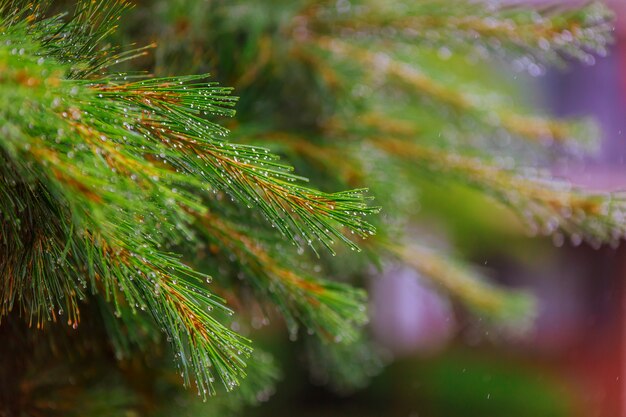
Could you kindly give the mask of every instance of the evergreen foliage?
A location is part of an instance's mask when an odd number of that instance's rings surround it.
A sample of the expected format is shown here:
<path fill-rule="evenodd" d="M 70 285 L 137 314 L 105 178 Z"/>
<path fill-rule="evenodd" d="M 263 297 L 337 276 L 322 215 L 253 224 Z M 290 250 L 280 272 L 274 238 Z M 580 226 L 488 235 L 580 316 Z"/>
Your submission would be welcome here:
<path fill-rule="evenodd" d="M 468 186 L 496 199 L 520 216 L 529 230 L 591 244 L 616 243 L 625 236 L 623 196 L 578 190 L 544 172 L 540 165 L 553 155 L 593 150 L 595 130 L 589 121 L 554 120 L 533 115 L 493 89 L 493 73 L 466 61 L 509 59 L 514 67 L 539 74 L 547 64 L 563 65 L 572 58 L 591 62 L 594 53 L 604 54 L 611 36 L 610 13 L 599 3 L 573 9 L 483 5 L 461 0 L 324 2 L 164 1 L 140 3 L 129 14 L 130 33 L 116 26 L 130 4 L 123 0 L 79 1 L 71 14 L 56 11 L 63 3 L 0 0 L 0 333 L 8 342 L 0 348 L 0 415 L 115 415 L 130 410 L 147 414 L 235 412 L 243 405 L 267 399 L 279 374 L 271 357 L 253 346 L 251 328 L 261 327 L 279 312 L 294 339 L 302 328 L 318 376 L 333 378 L 340 390 L 361 386 L 382 364 L 362 327 L 367 321 L 365 291 L 331 278 L 363 275 L 386 262 L 405 262 L 480 315 L 501 324 L 522 322 L 532 316 L 532 297 L 492 285 L 461 260 L 414 242 L 404 230 L 421 219 L 414 209 L 422 183 Z M 203 403 L 184 393 L 166 358 L 173 355 L 185 386 L 195 385 Z M 109 44 L 128 38 L 144 47 L 124 48 Z M 31 389 L 20 391 L 11 378 L 22 378 Z M 59 382 L 69 374 L 74 383 L 67 386 Z"/>

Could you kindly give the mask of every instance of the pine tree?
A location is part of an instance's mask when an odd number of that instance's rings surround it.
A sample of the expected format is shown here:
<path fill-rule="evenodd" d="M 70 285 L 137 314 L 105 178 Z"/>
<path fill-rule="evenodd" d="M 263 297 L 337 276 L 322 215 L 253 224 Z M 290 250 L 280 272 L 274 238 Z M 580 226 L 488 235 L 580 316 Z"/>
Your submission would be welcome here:
<path fill-rule="evenodd" d="M 509 208 L 532 232 L 552 235 L 555 242 L 617 243 L 625 234 L 622 195 L 590 193 L 551 176 L 541 167 L 555 155 L 592 151 L 597 135 L 591 122 L 550 119 L 534 115 L 494 89 L 496 73 L 487 65 L 469 65 L 467 61 L 505 62 L 536 75 L 549 65 L 563 66 L 572 59 L 589 61 L 606 50 L 612 29 L 610 12 L 599 3 L 581 7 L 532 9 L 455 0 L 326 2 L 164 1 L 140 3 L 120 31 L 116 26 L 130 5 L 124 0 L 79 1 L 69 15 L 58 2 L 0 1 L 0 318 L 0 415 L 119 415 L 123 412 L 162 415 L 234 411 L 267 398 L 279 374 L 279 362 L 254 345 L 255 329 L 281 317 L 293 339 L 301 334 L 317 370 L 341 388 L 359 387 L 381 364 L 363 326 L 368 320 L 364 290 L 332 277 L 362 277 L 389 261 L 406 263 L 490 323 L 518 326 L 532 315 L 532 297 L 493 285 L 464 261 L 416 240 L 407 230 L 421 218 L 414 210 L 418 195 L 436 187 L 471 187 Z M 125 48 L 112 44 L 130 40 L 144 46 Z"/>

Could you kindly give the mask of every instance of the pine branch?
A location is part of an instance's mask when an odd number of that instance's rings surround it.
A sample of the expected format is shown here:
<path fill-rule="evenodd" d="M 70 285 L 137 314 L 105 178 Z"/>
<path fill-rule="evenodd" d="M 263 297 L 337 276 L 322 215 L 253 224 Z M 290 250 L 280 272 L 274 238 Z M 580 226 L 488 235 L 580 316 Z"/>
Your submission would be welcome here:
<path fill-rule="evenodd" d="M 113 271 L 102 271 L 102 276 L 96 275 L 96 279 L 102 281 L 103 291 L 117 306 L 120 301 L 119 293 L 123 293 L 123 300 L 129 304 L 133 310 L 147 311 L 166 333 L 179 361 L 185 385 L 189 384 L 193 375 L 201 396 L 215 395 L 214 383 L 217 376 L 229 392 L 240 384 L 240 379 L 245 377 L 245 360 L 250 354 L 249 341 L 224 326 L 215 316 L 216 311 L 221 311 L 231 316 L 233 312 L 224 306 L 224 301 L 207 291 L 203 281 L 210 282 L 209 278 L 181 264 L 176 258 L 157 252 L 149 260 L 124 250 L 114 250 L 101 243 Z M 121 314 L 119 307 L 116 313 Z"/>
<path fill-rule="evenodd" d="M 176 258 L 157 250 L 160 222 L 164 222 L 168 215 L 175 219 L 176 211 L 165 211 L 172 205 L 162 201 L 174 192 L 160 193 L 164 187 L 153 182 L 143 182 L 139 188 L 121 171 L 110 171 L 107 155 L 117 162 L 146 168 L 144 172 L 155 173 L 142 158 L 131 159 L 107 143 L 106 136 L 79 122 L 84 117 L 93 120 L 79 103 L 68 104 L 73 96 L 91 96 L 78 84 L 60 80 L 57 75 L 41 78 L 39 59 L 24 53 L 16 56 L 2 47 L 0 51 L 1 62 L 13 64 L 0 72 L 0 87 L 7 102 L 3 103 L 0 119 L 8 132 L 1 144 L 8 156 L 8 162 L 27 183 L 26 187 L 39 184 L 53 196 L 47 204 L 64 208 L 59 217 L 65 222 L 66 230 L 56 230 L 60 237 L 43 247 L 36 242 L 21 242 L 32 245 L 35 251 L 30 258 L 10 259 L 2 268 L 7 274 L 9 286 L 3 293 L 4 314 L 13 309 L 13 299 L 25 300 L 20 307 L 38 318 L 41 326 L 41 315 L 56 319 L 55 304 L 68 305 L 70 324 L 78 326 L 77 298 L 82 298 L 88 277 L 92 291 L 104 291 L 116 305 L 122 302 L 119 296 L 134 309 L 148 310 L 156 321 L 166 330 L 181 360 L 185 382 L 193 374 L 203 394 L 214 393 L 213 383 L 216 373 L 227 388 L 232 389 L 243 375 L 244 359 L 248 354 L 247 342 L 219 323 L 207 312 L 207 307 L 223 308 L 219 299 L 212 298 L 203 286 L 206 277 L 189 269 Z M 45 229 L 23 230 L 22 217 L 13 204 L 4 214 L 15 225 L 19 224 L 21 233 L 34 233 L 40 237 Z M 21 118 L 16 114 L 22 110 L 11 105 L 16 96 L 23 96 L 19 101 L 39 111 L 28 113 L 33 117 Z M 63 96 L 68 106 L 64 112 L 53 102 Z M 41 265 L 36 271 L 23 270 L 24 265 L 32 265 L 38 258 Z M 27 285 L 44 286 L 31 296 Z M 138 205 L 151 190 L 155 191 L 151 200 Z M 57 262 L 67 271 L 69 275 L 58 275 Z M 33 210 L 42 204 L 31 200 L 20 204 L 30 203 Z M 62 283 L 50 288 L 56 278 Z M 162 168 L 155 171 L 163 174 L 168 171 Z M 148 209 L 153 217 L 147 216 L 143 209 Z M 60 254 L 55 258 L 49 256 L 55 252 Z M 57 141 L 45 141 L 56 136 Z M 103 144 L 96 147 L 95 139 Z"/>
<path fill-rule="evenodd" d="M 62 261 L 72 246 L 72 242 L 66 242 L 65 231 L 72 227 L 66 223 L 64 210 L 54 204 L 53 198 L 40 183 L 25 184 L 14 166 L 8 160 L 4 152 L 0 151 L 0 184 L 5 185 L 0 187 L 0 274 L 3 278 L 0 282 L 0 318 L 6 315 L 15 308 L 26 317 L 31 324 L 35 321 L 38 328 L 43 327 L 43 317 L 56 321 L 65 309 L 68 314 L 69 325 L 79 322 L 78 299 L 85 297 L 85 289 L 76 281 L 63 278 L 74 275 L 74 266 Z M 48 275 L 53 270 L 58 273 Z"/>
<path fill-rule="evenodd" d="M 184 83 L 198 80 L 203 77 L 187 77 L 178 79 L 157 79 L 132 83 L 126 85 L 108 84 L 93 86 L 103 98 L 112 98 L 118 102 L 116 110 L 119 118 L 133 124 L 137 133 L 157 139 L 150 147 L 158 147 L 159 153 L 153 153 L 182 172 L 199 175 L 217 190 L 225 191 L 240 202 L 250 207 L 257 206 L 278 230 L 296 242 L 302 237 L 309 246 L 318 241 L 331 250 L 335 239 L 339 239 L 355 249 L 359 248 L 338 229 L 338 225 L 365 238 L 374 233 L 374 229 L 355 214 L 362 216 L 376 212 L 377 208 L 368 207 L 363 201 L 365 189 L 331 194 L 311 190 L 295 183 L 304 179 L 291 173 L 292 168 L 282 163 L 266 149 L 251 146 L 231 144 L 223 140 L 226 131 L 204 121 L 201 116 L 207 112 L 224 115 L 233 114 L 219 105 L 233 105 L 233 100 L 226 95 L 230 90 L 215 88 L 207 89 L 204 84 Z"/>
<path fill-rule="evenodd" d="M 79 79 L 98 74 L 110 66 L 144 54 L 146 49 L 155 45 L 121 52 L 119 47 L 106 44 L 106 38 L 116 31 L 121 17 L 132 6 L 125 0 L 77 1 L 72 17 L 66 20 L 66 14 L 57 14 L 50 17 L 46 16 L 51 4 L 50 0 L 35 2 L 27 0 L 4 0 L 0 5 L 0 15 L 4 16 L 5 25 L 9 27 L 26 23 L 29 35 L 45 49 L 45 55 L 55 58 L 60 63 L 68 64 L 72 67 L 66 77 Z"/>
<path fill-rule="evenodd" d="M 300 322 L 307 328 L 309 333 L 314 333 L 326 340 L 349 343 L 355 339 L 358 327 L 367 321 L 364 292 L 346 285 L 322 280 L 301 272 L 294 272 L 295 268 L 285 265 L 276 259 L 276 255 L 269 252 L 259 240 L 250 237 L 250 231 L 243 230 L 210 212 L 198 217 L 201 229 L 208 240 L 227 255 L 236 259 L 245 275 L 257 292 L 270 299 L 277 307 L 286 321 L 292 337 L 296 337 Z"/>
<path fill-rule="evenodd" d="M 0 46 L 0 118 L 4 135 L 0 145 L 3 167 L 10 168 L 0 178 L 0 192 L 13 197 L 2 203 L 1 251 L 7 253 L 25 246 L 35 250 L 3 257 L 0 269 L 8 278 L 1 294 L 2 315 L 8 314 L 16 305 L 41 326 L 44 318 L 55 320 L 65 306 L 72 327 L 79 325 L 79 302 L 88 292 L 105 294 L 118 314 L 147 310 L 157 325 L 166 332 L 177 355 L 186 384 L 193 378 L 203 396 L 213 394 L 216 377 L 230 390 L 244 377 L 245 359 L 250 355 L 248 341 L 225 327 L 215 316 L 216 310 L 231 314 L 220 299 L 211 295 L 205 287 L 206 276 L 187 267 L 178 257 L 161 249 L 193 238 L 193 214 L 207 212 L 200 196 L 208 191 L 225 190 L 240 202 L 259 208 L 279 230 L 296 241 L 301 235 L 310 246 L 316 238 L 329 248 L 336 237 L 356 250 L 357 246 L 343 234 L 343 226 L 363 236 L 373 234 L 373 228 L 359 217 L 377 211 L 366 204 L 361 191 L 327 194 L 291 182 L 301 180 L 265 149 L 226 143 L 226 130 L 206 119 L 207 115 L 232 115 L 233 98 L 229 96 L 230 90 L 200 81 L 204 76 L 126 81 L 124 76 L 77 80 L 103 67 L 111 57 L 106 52 L 95 61 L 92 46 L 113 30 L 113 22 L 126 5 L 122 1 L 79 3 L 77 16 L 64 27 L 59 16 L 34 24 L 29 17 L 30 7 L 21 12 L 3 8 L 21 19 L 1 21 L 4 42 Z M 11 184 L 18 181 L 24 192 L 15 194 Z M 67 35 L 77 38 L 72 47 L 65 45 Z"/>
<path fill-rule="evenodd" d="M 521 170 L 498 166 L 483 159 L 460 155 L 434 148 L 423 147 L 408 142 L 385 138 L 373 139 L 373 144 L 391 155 L 404 159 L 409 159 L 411 163 L 420 162 L 420 168 L 439 174 L 444 174 L 449 178 L 474 187 L 497 199 L 518 214 L 530 226 L 531 231 L 553 236 L 558 245 L 564 243 L 562 233 L 568 234 L 573 244 L 578 245 L 584 240 L 595 246 L 604 243 L 615 244 L 626 235 L 623 219 L 626 208 L 622 193 L 594 193 L 572 187 L 568 182 L 556 180 L 535 170 L 525 173 Z"/>
<path fill-rule="evenodd" d="M 350 11 L 338 12 L 333 8 L 316 5 L 303 14 L 307 23 L 316 33 L 325 33 L 344 38 L 348 36 L 365 38 L 376 41 L 416 43 L 422 48 L 442 48 L 453 51 L 487 53 L 503 57 L 518 57 L 517 62 L 526 66 L 532 72 L 541 63 L 564 65 L 565 61 L 572 58 L 587 62 L 593 60 L 591 53 L 606 54 L 606 50 L 612 39 L 612 13 L 602 2 L 591 2 L 581 7 L 558 6 L 550 2 L 533 8 L 515 4 L 482 2 L 429 0 L 408 4 L 396 1 L 381 3 L 365 1 L 353 6 Z"/>
<path fill-rule="evenodd" d="M 273 359 L 269 354 L 255 349 L 251 358 L 247 376 L 237 391 L 226 393 L 219 393 L 208 401 L 202 402 L 190 397 L 189 393 L 183 392 L 175 386 L 163 384 L 157 388 L 159 392 L 155 394 L 155 400 L 160 402 L 158 409 L 154 410 L 156 416 L 169 417 L 173 415 L 181 417 L 212 416 L 222 416 L 229 417 L 243 415 L 247 412 L 250 406 L 255 406 L 267 401 L 275 391 L 276 380 L 280 377 L 280 373 L 277 369 Z"/>
<path fill-rule="evenodd" d="M 437 286 L 458 299 L 465 305 L 479 314 L 498 322 L 509 326 L 513 323 L 519 328 L 526 328 L 532 318 L 532 314 L 535 310 L 534 304 L 535 300 L 527 294 L 522 292 L 515 292 L 490 284 L 480 277 L 468 267 L 428 248 L 416 245 L 405 246 L 387 245 L 388 250 L 407 265 L 419 272 Z"/>
<path fill-rule="evenodd" d="M 397 58 L 393 54 L 372 51 L 371 46 L 365 47 L 334 38 L 322 37 L 315 40 L 315 44 L 323 50 L 330 52 L 343 62 L 357 63 L 360 68 L 367 68 L 367 77 L 383 76 L 388 82 L 397 81 L 417 95 L 426 97 L 432 101 L 452 110 L 459 116 L 472 117 L 482 125 L 492 129 L 503 129 L 514 136 L 541 143 L 557 142 L 572 145 L 588 144 L 593 136 L 594 128 L 584 121 L 566 122 L 523 114 L 494 99 L 486 100 L 484 95 L 471 94 L 449 85 L 430 76 L 416 66 Z"/>

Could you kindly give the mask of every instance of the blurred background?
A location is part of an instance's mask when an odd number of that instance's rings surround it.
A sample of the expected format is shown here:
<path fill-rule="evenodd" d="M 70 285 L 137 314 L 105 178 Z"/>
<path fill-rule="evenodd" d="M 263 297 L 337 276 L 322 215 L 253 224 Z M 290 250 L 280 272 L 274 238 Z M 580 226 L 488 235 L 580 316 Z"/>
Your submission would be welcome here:
<path fill-rule="evenodd" d="M 460 217 L 450 206 L 474 204 L 467 194 L 438 195 L 431 189 L 421 210 L 450 211 L 446 228 L 462 251 L 496 280 L 506 285 L 529 289 L 538 297 L 539 303 L 536 319 L 526 332 L 490 331 L 469 319 L 460 318 L 449 299 L 422 282 L 417 272 L 400 266 L 389 266 L 382 275 L 372 275 L 369 285 L 373 315 L 372 331 L 389 365 L 364 389 L 344 396 L 330 390 L 304 370 L 305 359 L 288 346 L 276 345 L 277 355 L 285 365 L 285 377 L 268 403 L 249 411 L 253 416 L 352 416 L 461 417 L 518 416 L 609 417 L 626 415 L 626 248 L 596 248 L 548 239 L 522 238 L 507 231 L 508 223 L 484 220 L 493 209 L 483 201 L 475 201 L 476 207 L 464 211 L 482 215 Z M 515 75 L 540 113 L 567 117 L 590 115 L 599 122 L 602 133 L 602 145 L 598 154 L 575 158 L 563 158 L 554 163 L 553 172 L 577 184 L 601 191 L 626 189 L 626 1 L 609 3 L 618 15 L 615 43 L 608 56 L 583 64 L 574 62 L 567 70 L 551 70 L 538 78 L 522 73 Z"/>

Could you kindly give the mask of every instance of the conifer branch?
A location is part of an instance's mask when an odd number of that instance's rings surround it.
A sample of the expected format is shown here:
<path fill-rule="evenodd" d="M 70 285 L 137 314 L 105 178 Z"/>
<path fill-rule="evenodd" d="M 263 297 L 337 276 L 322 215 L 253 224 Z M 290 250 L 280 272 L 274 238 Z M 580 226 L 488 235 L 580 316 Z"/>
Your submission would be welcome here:
<path fill-rule="evenodd" d="M 51 4 L 50 0 L 34 2 L 27 0 L 4 0 L 0 5 L 0 15 L 4 16 L 4 25 L 9 26 L 27 24 L 28 33 L 45 51 L 45 55 L 55 58 L 58 62 L 72 66 L 66 77 L 78 79 L 97 74 L 110 66 L 145 53 L 146 48 L 132 49 L 121 53 L 119 47 L 103 43 L 107 37 L 116 31 L 120 18 L 132 5 L 126 0 L 78 1 L 70 18 L 63 13 L 48 17 L 47 13 Z"/>
<path fill-rule="evenodd" d="M 388 250 L 396 256 L 403 262 L 420 273 L 438 287 L 455 297 L 472 310 L 495 321 L 508 324 L 515 323 L 520 327 L 526 327 L 520 324 L 529 322 L 534 310 L 534 299 L 527 294 L 499 288 L 485 281 L 468 267 L 430 249 L 420 245 L 399 246 L 393 245 L 386 245 Z"/>
<path fill-rule="evenodd" d="M 446 84 L 431 77 L 416 66 L 403 61 L 386 52 L 376 52 L 346 41 L 327 37 L 319 37 L 314 43 L 322 49 L 331 52 L 338 58 L 345 62 L 358 63 L 360 68 L 365 68 L 374 75 L 379 74 L 389 81 L 398 81 L 418 95 L 423 96 L 452 110 L 458 114 L 475 118 L 481 124 L 491 129 L 504 129 L 514 136 L 541 143 L 583 144 L 589 142 L 593 131 L 592 127 L 583 121 L 567 122 L 521 114 L 494 100 L 487 101 L 484 96 L 472 95 Z"/>
<path fill-rule="evenodd" d="M 103 98 L 111 98 L 117 101 L 116 110 L 119 118 L 132 126 L 137 133 L 156 140 L 150 147 L 158 147 L 159 153 L 154 153 L 156 158 L 160 157 L 179 171 L 200 176 L 217 191 L 225 191 L 240 202 L 250 207 L 256 206 L 261 210 L 274 227 L 297 243 L 301 238 L 311 247 L 316 240 L 331 250 L 335 239 L 339 239 L 355 250 L 359 248 L 339 230 L 337 226 L 346 228 L 362 237 L 366 237 L 374 233 L 374 228 L 360 218 L 376 212 L 378 208 L 370 207 L 365 203 L 364 190 L 359 190 L 330 194 L 312 190 L 295 183 L 305 179 L 291 173 L 292 168 L 282 163 L 266 149 L 252 146 L 227 143 L 223 138 L 227 131 L 205 121 L 202 116 L 208 113 L 223 115 L 233 115 L 223 106 L 233 106 L 234 100 L 226 95 L 231 90 L 192 83 L 203 76 L 195 76 L 175 79 L 156 79 L 131 83 L 126 85 L 113 83 L 93 86 Z"/>
<path fill-rule="evenodd" d="M 623 219 L 626 208 L 624 199 L 621 193 L 594 193 L 572 187 L 569 183 L 553 179 L 534 170 L 524 174 L 520 169 L 515 170 L 495 165 L 483 159 L 451 153 L 440 149 L 425 147 L 403 141 L 391 139 L 373 140 L 374 145 L 399 158 L 410 159 L 411 163 L 419 162 L 419 168 L 440 174 L 444 174 L 457 181 L 470 185 L 497 199 L 519 215 L 531 228 L 531 232 L 552 235 L 558 245 L 563 244 L 563 237 L 560 233 L 568 234 L 574 246 L 586 241 L 595 246 L 604 243 L 615 244 L 626 236 L 626 231 Z"/>
<path fill-rule="evenodd" d="M 93 48 L 114 29 L 114 23 L 127 4 L 121 1 L 79 3 L 75 17 L 65 24 L 60 15 L 37 21 L 41 8 L 18 1 L 0 9 L 10 16 L 1 20 L 3 42 L 0 46 L 0 117 L 4 135 L 0 145 L 2 164 L 0 192 L 9 196 L 1 205 L 0 254 L 20 249 L 17 255 L 3 256 L 0 270 L 6 278 L 0 294 L 1 318 L 17 307 L 41 328 L 45 318 L 56 321 L 63 310 L 68 312 L 70 326 L 78 327 L 80 301 L 91 293 L 103 293 L 115 306 L 116 314 L 148 312 L 173 344 L 186 383 L 194 379 L 202 396 L 215 394 L 214 379 L 219 378 L 228 391 L 240 384 L 250 352 L 247 341 L 216 320 L 214 309 L 230 314 L 221 301 L 204 288 L 208 277 L 187 267 L 178 257 L 161 249 L 193 237 L 193 214 L 207 212 L 200 196 L 210 191 L 226 191 L 240 203 L 259 208 L 278 229 L 296 242 L 302 239 L 313 246 L 315 238 L 329 248 L 336 237 L 355 249 L 356 245 L 344 235 L 344 227 L 365 237 L 375 231 L 361 216 L 377 211 L 367 205 L 362 190 L 327 194 L 293 183 L 302 180 L 265 149 L 225 142 L 226 130 L 206 117 L 233 115 L 231 91 L 203 81 L 206 76 L 130 80 L 124 75 L 99 77 L 95 74 L 117 56 L 104 49 L 100 55 Z M 321 301 L 331 293 L 321 292 Z M 333 312 L 322 318 L 335 319 Z"/>
<path fill-rule="evenodd" d="M 358 327 L 368 321 L 365 306 L 366 297 L 363 291 L 338 283 L 322 280 L 301 272 L 295 272 L 294 268 L 284 265 L 257 240 L 250 238 L 251 233 L 243 231 L 212 213 L 208 212 L 198 218 L 201 228 L 208 240 L 218 248 L 236 259 L 245 275 L 257 291 L 272 301 L 286 320 L 290 333 L 295 337 L 301 322 L 311 334 L 315 333 L 323 338 L 331 341 L 348 343 L 355 340 Z"/>
<path fill-rule="evenodd" d="M 377 41 L 416 43 L 425 48 L 443 48 L 462 51 L 471 48 L 503 57 L 514 56 L 529 64 L 544 63 L 564 65 L 565 60 L 572 58 L 587 61 L 593 58 L 591 53 L 606 54 L 606 50 L 612 39 L 612 12 L 601 2 L 590 2 L 580 7 L 557 6 L 549 2 L 532 8 L 524 7 L 519 4 L 496 3 L 483 1 L 476 3 L 460 0 L 449 1 L 430 0 L 409 4 L 393 1 L 382 3 L 364 1 L 349 12 L 342 13 L 316 4 L 302 14 L 314 31 L 344 38 L 350 35 Z"/>

